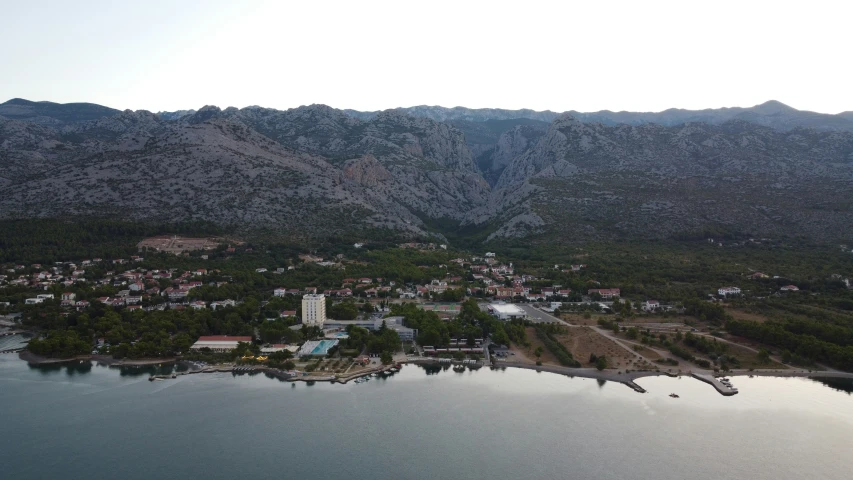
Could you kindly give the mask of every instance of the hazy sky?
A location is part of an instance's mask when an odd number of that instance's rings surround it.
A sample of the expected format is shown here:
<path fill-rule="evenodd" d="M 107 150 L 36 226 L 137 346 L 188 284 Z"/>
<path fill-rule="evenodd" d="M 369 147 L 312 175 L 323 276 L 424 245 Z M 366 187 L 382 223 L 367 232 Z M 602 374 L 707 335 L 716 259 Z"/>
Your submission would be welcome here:
<path fill-rule="evenodd" d="M 426 104 L 430 105 L 592 111 L 602 110 L 658 111 L 671 107 L 695 109 L 754 105 L 773 98 L 797 108 L 828 113 L 853 110 L 850 21 L 853 17 L 853 1 L 633 1 L 420 1 L 188 1 L 0 1 L 0 102 L 13 97 L 62 102 L 87 101 L 122 109 L 177 110 L 212 104 L 222 107 L 257 105 L 283 109 L 311 103 L 366 110 Z"/>

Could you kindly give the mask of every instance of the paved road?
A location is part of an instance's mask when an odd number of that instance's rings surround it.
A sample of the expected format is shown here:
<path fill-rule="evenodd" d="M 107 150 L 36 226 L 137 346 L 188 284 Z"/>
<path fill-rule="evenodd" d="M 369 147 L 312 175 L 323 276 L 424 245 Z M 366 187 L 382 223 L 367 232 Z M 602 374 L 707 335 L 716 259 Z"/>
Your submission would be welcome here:
<path fill-rule="evenodd" d="M 533 306 L 526 304 L 515 304 L 526 312 L 530 320 L 537 323 L 558 323 L 569 326 L 572 325 L 548 313 L 533 307 Z"/>

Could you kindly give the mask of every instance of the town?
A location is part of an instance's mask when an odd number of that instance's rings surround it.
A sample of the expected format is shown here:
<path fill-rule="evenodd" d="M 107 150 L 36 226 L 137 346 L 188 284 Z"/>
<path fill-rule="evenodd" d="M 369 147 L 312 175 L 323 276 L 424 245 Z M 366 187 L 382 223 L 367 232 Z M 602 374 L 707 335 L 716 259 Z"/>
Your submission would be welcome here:
<path fill-rule="evenodd" d="M 492 251 L 474 255 L 433 243 L 407 243 L 374 249 L 366 241 L 311 251 L 257 252 L 252 245 L 173 236 L 147 239 L 138 243 L 138 254 L 120 258 L 83 258 L 43 264 L 8 263 L 0 266 L 0 325 L 11 331 L 31 331 L 36 334 L 26 349 L 33 361 L 89 357 L 126 365 L 171 359 L 187 360 L 212 369 L 211 365 L 277 370 L 292 378 L 344 381 L 389 370 L 404 362 L 442 363 L 448 365 L 587 369 L 621 376 L 639 372 L 680 373 L 817 367 L 819 361 L 842 369 L 849 365 L 846 350 L 831 357 L 811 354 L 804 350 L 766 343 L 761 320 L 761 305 L 771 304 L 795 312 L 799 304 L 815 297 L 816 282 L 810 277 L 803 292 L 793 279 L 749 269 L 728 280 L 680 299 L 658 288 L 664 298 L 644 295 L 632 278 L 619 282 L 589 255 L 574 255 L 584 263 L 518 262 Z M 841 313 L 851 292 L 849 278 L 833 272 L 823 281 L 840 292 Z"/>

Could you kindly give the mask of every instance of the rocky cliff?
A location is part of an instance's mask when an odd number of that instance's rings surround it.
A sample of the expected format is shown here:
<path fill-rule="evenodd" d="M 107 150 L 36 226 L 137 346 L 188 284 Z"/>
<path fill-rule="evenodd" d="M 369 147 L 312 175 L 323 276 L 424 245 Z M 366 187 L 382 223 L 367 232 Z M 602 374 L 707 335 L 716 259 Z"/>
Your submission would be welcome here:
<path fill-rule="evenodd" d="M 347 230 L 389 228 L 406 234 L 425 235 L 432 224 L 450 228 L 456 221 L 468 232 L 480 230 L 492 239 L 538 235 L 546 241 L 673 237 L 708 231 L 757 236 L 804 236 L 821 241 L 850 240 L 853 204 L 853 132 L 837 127 L 846 115 L 823 117 L 774 103 L 728 112 L 704 112 L 706 121 L 669 124 L 685 112 L 661 112 L 656 123 L 637 113 L 633 122 L 592 121 L 581 115 L 561 114 L 548 123 L 532 118 L 502 118 L 530 112 L 516 111 L 416 108 L 357 115 L 318 104 L 283 111 L 258 107 L 220 109 L 214 106 L 174 114 L 49 104 L 35 106 L 16 100 L 0 106 L 18 118 L 0 117 L 0 218 L 94 215 L 157 221 L 209 220 L 243 230 L 260 230 L 277 235 L 311 237 Z M 801 126 L 810 117 L 818 126 Z"/>

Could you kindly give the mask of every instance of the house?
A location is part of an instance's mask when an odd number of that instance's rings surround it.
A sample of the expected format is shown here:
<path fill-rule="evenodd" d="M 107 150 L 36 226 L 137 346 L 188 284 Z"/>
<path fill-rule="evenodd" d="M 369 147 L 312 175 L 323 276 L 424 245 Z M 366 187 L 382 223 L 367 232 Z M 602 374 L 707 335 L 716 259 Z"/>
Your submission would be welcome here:
<path fill-rule="evenodd" d="M 578 265 L 571 265 L 571 271 L 573 272 L 577 272 L 586 267 L 586 265 L 585 264 L 582 264 Z"/>
<path fill-rule="evenodd" d="M 227 300 L 219 301 L 215 301 L 210 304 L 211 309 L 215 310 L 216 308 L 223 307 L 232 306 L 232 307 L 236 305 L 236 301 L 229 299 L 225 299 Z"/>
<path fill-rule="evenodd" d="M 718 289 L 718 293 L 720 296 L 739 295 L 741 294 L 741 289 L 737 287 L 722 287 Z"/>
<path fill-rule="evenodd" d="M 129 290 L 137 292 L 145 290 L 145 285 L 141 282 L 136 282 L 129 285 Z"/>
<path fill-rule="evenodd" d="M 297 311 L 295 310 L 285 310 L 280 312 L 279 316 L 282 318 L 292 317 L 296 317 Z"/>
<path fill-rule="evenodd" d="M 373 279 L 364 277 L 359 279 L 359 283 L 364 284 L 368 284 L 372 283 L 372 280 Z"/>
<path fill-rule="evenodd" d="M 75 293 L 69 292 L 64 292 L 62 295 L 61 299 L 64 301 L 74 301 L 76 297 Z"/>
<path fill-rule="evenodd" d="M 513 289 L 508 287 L 497 287 L 495 290 L 495 297 L 498 298 L 511 298 L 513 295 Z"/>
<path fill-rule="evenodd" d="M 306 287 L 304 291 L 305 294 L 316 294 L 318 289 L 316 288 L 318 287 Z"/>
<path fill-rule="evenodd" d="M 190 303 L 190 306 L 194 309 L 198 310 L 207 308 L 207 307 L 206 303 L 202 300 L 197 300 Z"/>
<path fill-rule="evenodd" d="M 769 278 L 769 276 L 761 272 L 755 272 L 751 274 L 750 274 L 747 278 L 755 280 L 756 279 L 764 279 Z"/>
<path fill-rule="evenodd" d="M 256 268 L 256 273 L 264 273 L 268 271 L 266 268 L 258 268 L 257 270 Z"/>
<path fill-rule="evenodd" d="M 588 295 L 592 295 L 596 293 L 600 295 L 602 299 L 606 299 L 619 298 L 621 293 L 619 288 L 613 288 L 611 289 L 588 289 Z"/>
<path fill-rule="evenodd" d="M 378 292 L 376 288 L 372 288 L 365 290 L 364 293 L 367 298 L 374 298 L 376 297 Z"/>
<path fill-rule="evenodd" d="M 646 312 L 653 312 L 660 308 L 660 304 L 658 301 L 654 300 L 649 300 L 642 303 L 641 309 Z"/>
<path fill-rule="evenodd" d="M 487 252 L 485 255 L 486 258 L 495 258 L 496 254 L 493 252 Z"/>
<path fill-rule="evenodd" d="M 354 246 L 354 248 L 362 248 L 364 244 L 362 243 L 355 243 Z"/>
<path fill-rule="evenodd" d="M 138 304 L 142 302 L 142 297 L 140 296 L 128 296 L 124 298 L 125 304 L 129 305 L 134 304 Z"/>
<path fill-rule="evenodd" d="M 207 270 L 205 269 L 198 269 L 193 272 L 194 277 L 195 276 L 200 276 L 207 275 Z"/>
<path fill-rule="evenodd" d="M 82 300 L 81 301 L 77 301 L 75 304 L 76 309 L 79 311 L 89 307 L 90 303 L 88 301 Z"/>
<path fill-rule="evenodd" d="M 276 288 L 274 291 L 274 296 L 278 297 L 282 297 L 286 295 L 287 293 L 287 289 L 283 287 L 279 287 L 281 288 Z"/>
<path fill-rule="evenodd" d="M 54 295 L 52 294 L 40 294 L 36 296 L 44 300 L 51 299 L 51 300 L 54 299 Z"/>
<path fill-rule="evenodd" d="M 799 291 L 799 289 L 797 286 L 793 285 L 787 285 L 780 288 L 780 291 L 786 292 L 795 291 Z"/>
<path fill-rule="evenodd" d="M 25 299 L 25 304 L 28 305 L 32 305 L 39 304 L 43 303 L 44 299 L 36 297 L 37 298 L 29 298 Z"/>

